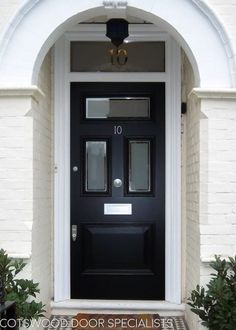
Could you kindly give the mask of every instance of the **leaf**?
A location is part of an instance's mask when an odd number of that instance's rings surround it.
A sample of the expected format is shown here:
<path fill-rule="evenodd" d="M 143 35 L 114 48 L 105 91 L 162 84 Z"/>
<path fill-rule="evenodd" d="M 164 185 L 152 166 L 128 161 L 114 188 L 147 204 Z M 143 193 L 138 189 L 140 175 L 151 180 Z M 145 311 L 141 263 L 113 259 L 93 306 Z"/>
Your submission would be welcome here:
<path fill-rule="evenodd" d="M 21 324 L 24 320 L 29 328 L 31 319 L 36 319 L 44 316 L 45 311 L 44 309 L 45 305 L 41 302 L 37 302 L 31 298 L 36 298 L 36 294 L 40 292 L 39 287 L 39 283 L 34 283 L 33 280 L 15 278 L 16 274 L 18 276 L 26 264 L 21 260 L 12 260 L 2 248 L 0 251 L 0 275 L 4 280 L 6 295 L 6 299 L 12 301 L 16 301 L 16 308 L 17 318 L 21 320 Z"/>
<path fill-rule="evenodd" d="M 203 320 L 207 320 L 207 316 L 205 311 L 200 309 L 192 308 L 194 309 L 191 309 L 192 312 L 196 314 Z"/>
<path fill-rule="evenodd" d="M 195 290 L 192 291 L 187 301 L 188 305 L 191 306 L 191 311 L 200 317 L 202 324 L 212 330 L 236 330 L 236 256 L 227 258 L 230 260 L 221 259 L 219 256 L 215 256 L 215 260 L 210 265 L 215 272 L 211 274 L 211 278 L 205 288 L 197 285 Z"/>

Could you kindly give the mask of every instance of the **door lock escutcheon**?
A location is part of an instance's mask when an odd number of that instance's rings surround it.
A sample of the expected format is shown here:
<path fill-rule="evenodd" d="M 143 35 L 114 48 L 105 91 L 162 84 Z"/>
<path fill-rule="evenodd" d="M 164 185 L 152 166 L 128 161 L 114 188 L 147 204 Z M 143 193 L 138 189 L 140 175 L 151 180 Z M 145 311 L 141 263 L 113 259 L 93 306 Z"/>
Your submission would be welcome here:
<path fill-rule="evenodd" d="M 75 242 L 77 238 L 77 225 L 72 225 L 72 238 L 73 242 Z"/>

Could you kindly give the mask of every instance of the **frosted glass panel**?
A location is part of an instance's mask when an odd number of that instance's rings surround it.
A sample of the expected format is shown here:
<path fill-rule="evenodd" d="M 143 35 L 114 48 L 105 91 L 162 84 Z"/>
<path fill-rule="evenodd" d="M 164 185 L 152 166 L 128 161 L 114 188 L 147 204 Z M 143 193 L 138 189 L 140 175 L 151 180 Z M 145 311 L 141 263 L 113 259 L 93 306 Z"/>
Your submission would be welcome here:
<path fill-rule="evenodd" d="M 165 42 L 161 41 L 157 42 L 133 42 L 122 45 L 121 48 L 126 50 L 128 54 L 128 59 L 126 65 L 121 65 L 115 60 L 111 58 L 110 50 L 115 48 L 110 42 L 93 42 L 73 41 L 71 44 L 71 72 L 165 72 Z"/>
<path fill-rule="evenodd" d="M 86 98 L 86 119 L 95 119 L 124 118 L 150 118 L 150 98 L 133 97 L 127 97 L 123 98 Z"/>
<path fill-rule="evenodd" d="M 129 143 L 129 192 L 151 192 L 150 175 L 150 141 L 130 140 Z"/>
<path fill-rule="evenodd" d="M 107 192 L 107 141 L 86 141 L 86 170 L 85 177 L 86 175 L 85 182 L 85 192 Z"/>

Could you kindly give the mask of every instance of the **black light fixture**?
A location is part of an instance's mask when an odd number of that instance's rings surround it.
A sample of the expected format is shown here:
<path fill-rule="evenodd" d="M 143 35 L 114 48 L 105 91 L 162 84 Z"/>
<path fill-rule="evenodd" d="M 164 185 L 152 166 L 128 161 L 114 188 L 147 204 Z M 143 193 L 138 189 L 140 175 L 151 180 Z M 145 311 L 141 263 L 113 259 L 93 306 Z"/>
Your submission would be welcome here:
<path fill-rule="evenodd" d="M 122 19 L 109 19 L 111 20 L 107 21 L 106 26 L 107 29 L 106 36 L 111 39 L 111 42 L 117 47 L 118 47 L 123 43 L 124 39 L 128 37 L 129 35 L 128 28 L 128 24 L 129 24 L 126 20 Z"/>

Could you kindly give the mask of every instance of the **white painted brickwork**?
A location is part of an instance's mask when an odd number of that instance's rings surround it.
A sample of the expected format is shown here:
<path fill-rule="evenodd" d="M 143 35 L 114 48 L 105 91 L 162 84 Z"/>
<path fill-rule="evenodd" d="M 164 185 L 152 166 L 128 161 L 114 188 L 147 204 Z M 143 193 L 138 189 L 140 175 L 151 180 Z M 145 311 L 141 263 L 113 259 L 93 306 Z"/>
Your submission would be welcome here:
<path fill-rule="evenodd" d="M 208 202 L 203 214 L 203 220 L 200 227 L 201 237 L 201 256 L 204 260 L 213 258 L 214 254 L 220 254 L 224 256 L 232 255 L 236 254 L 236 215 L 235 211 L 236 203 L 236 111 L 236 100 L 206 100 L 202 102 L 201 112 L 207 117 L 208 135 L 208 140 L 205 145 L 209 144 L 207 153 L 208 161 L 208 174 L 207 172 L 204 179 L 205 187 L 205 197 Z"/>
<path fill-rule="evenodd" d="M 41 292 L 39 297 L 47 306 L 48 311 L 52 294 L 51 275 L 51 221 L 52 217 L 51 186 L 52 170 L 51 125 L 51 63 L 49 54 L 46 58 L 40 71 L 39 84 L 45 95 L 39 104 L 30 97 L 19 96 L 10 98 L 5 96 L 0 98 L 0 247 L 6 249 L 11 256 L 26 258 L 27 267 L 22 275 L 31 278 L 40 283 Z"/>
<path fill-rule="evenodd" d="M 199 129 L 199 111 L 200 107 L 199 102 L 196 98 L 192 97 L 188 104 L 188 110 L 186 120 L 186 237 L 186 290 L 186 299 L 189 295 L 192 288 L 196 286 L 200 279 L 200 248 L 199 225 L 199 160 Z M 186 317 L 191 330 L 197 329 L 196 318 L 192 313 L 187 313 Z"/>
<path fill-rule="evenodd" d="M 0 246 L 8 251 L 10 254 L 15 255 L 29 256 L 31 253 L 31 231 L 33 219 L 33 196 L 32 173 L 33 166 L 32 161 L 33 137 L 31 107 L 31 102 L 29 98 L 19 97 L 5 97 L 0 98 L 0 229 L 1 233 L 0 238 Z"/>
<path fill-rule="evenodd" d="M 51 52 L 46 57 L 41 68 L 40 72 L 38 85 L 45 95 L 40 105 L 35 104 L 33 115 L 34 122 L 33 127 L 33 139 L 34 143 L 33 162 L 33 189 L 34 201 L 33 210 L 34 220 L 32 232 L 32 276 L 34 280 L 40 283 L 40 294 L 39 298 L 45 303 L 47 303 L 47 310 L 50 311 L 49 304 L 52 297 L 51 268 L 52 238 L 51 240 L 52 228 L 52 212 L 53 208 L 52 199 L 52 181 L 53 177 L 52 162 L 53 149 L 52 148 L 52 123 L 51 118 L 52 114 L 51 107 Z"/>

